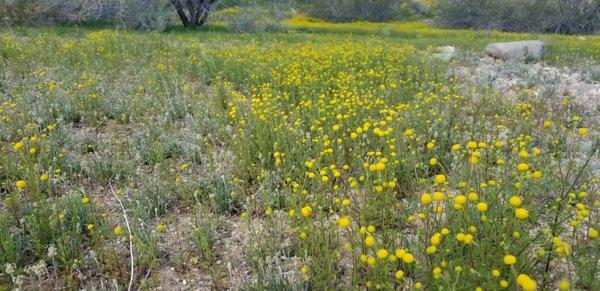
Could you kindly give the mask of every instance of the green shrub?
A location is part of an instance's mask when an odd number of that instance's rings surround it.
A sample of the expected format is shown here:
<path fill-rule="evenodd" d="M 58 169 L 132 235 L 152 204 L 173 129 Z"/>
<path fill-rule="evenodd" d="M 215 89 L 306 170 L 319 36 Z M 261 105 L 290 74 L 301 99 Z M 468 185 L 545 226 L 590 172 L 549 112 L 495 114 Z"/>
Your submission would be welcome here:
<path fill-rule="evenodd" d="M 7 0 L 0 2 L 0 18 L 4 24 L 43 24 L 53 22 L 58 16 L 59 5 L 57 1 L 44 1 L 38 0 L 28 1 L 24 0 L 6 1 Z"/>
<path fill-rule="evenodd" d="M 20 273 L 23 268 L 40 260 L 45 260 L 58 268 L 68 268 L 76 260 L 81 258 L 83 253 L 91 243 L 94 234 L 92 225 L 100 220 L 94 213 L 94 206 L 83 204 L 80 194 L 71 193 L 56 200 L 56 203 L 50 204 L 43 200 L 31 205 L 23 206 L 16 217 L 10 210 L 0 215 L 0 270 L 5 271 L 6 264 L 12 264 L 12 268 L 16 268 L 16 274 Z M 2 272 L 0 272 L 0 281 L 3 281 Z"/>
<path fill-rule="evenodd" d="M 145 31 L 162 31 L 167 27 L 172 9 L 171 5 L 167 1 L 159 0 L 125 0 L 119 13 L 119 18 L 121 22 L 126 28 Z"/>
<path fill-rule="evenodd" d="M 232 182 L 230 177 L 220 176 L 213 174 L 206 178 L 199 181 L 199 186 L 198 184 L 199 191 L 195 194 L 199 200 L 201 200 L 211 206 L 212 210 L 216 213 L 223 214 L 233 214 L 239 211 L 240 199 L 239 188 Z"/>
<path fill-rule="evenodd" d="M 250 9 L 240 10 L 235 16 L 228 18 L 226 24 L 229 31 L 236 32 L 255 32 L 276 31 L 281 28 L 279 20 L 273 17 L 270 12 L 264 9 L 257 8 L 255 9 Z"/>
<path fill-rule="evenodd" d="M 600 33 L 600 2 L 591 0 L 528 0 L 524 1 L 518 0 L 497 1 L 487 0 L 443 0 L 439 2 L 438 21 L 441 25 L 452 27 L 470 27 L 486 29 L 495 29 L 507 31 L 521 31 L 538 32 L 595 34 Z"/>
<path fill-rule="evenodd" d="M 398 16 L 403 0 L 312 0 L 308 9 L 308 12 L 311 16 L 332 21 L 340 22 L 356 20 L 379 21 L 394 19 Z"/>
<path fill-rule="evenodd" d="M 430 18 L 434 15 L 436 0 L 408 0 L 403 2 L 400 6 L 400 16 L 404 18 L 408 17 L 411 18 Z"/>
<path fill-rule="evenodd" d="M 6 25 L 24 24 L 29 25 L 43 25 L 53 23 L 78 23 L 103 22 L 118 23 L 129 29 L 144 30 L 156 30 L 160 31 L 165 29 L 173 12 L 171 5 L 167 0 L 55 0 L 44 1 L 40 0 L 1 0 L 0 5 L 0 21 Z"/>
<path fill-rule="evenodd" d="M 2 0 L 0 3 L 0 21 L 4 24 L 10 25 L 16 24 L 40 25 L 58 22 L 63 23 L 78 23 L 92 21 L 112 21 L 118 10 L 120 3 L 116 0 L 51 0 L 47 1 L 37 0 Z"/>
<path fill-rule="evenodd" d="M 257 32 L 278 31 L 282 29 L 281 22 L 290 15 L 292 5 L 285 1 L 255 1 L 243 0 L 245 1 L 226 2 L 221 5 L 228 5 L 219 11 L 214 15 L 214 19 L 225 24 L 229 31 L 236 32 Z M 231 5 L 238 4 L 235 6 Z"/>
<path fill-rule="evenodd" d="M 153 165 L 164 162 L 166 160 L 178 155 L 180 150 L 177 146 L 175 139 L 170 135 L 165 135 L 160 127 L 154 126 L 150 126 L 144 130 L 137 132 L 133 135 L 133 146 L 136 152 L 139 153 L 139 157 L 142 163 L 149 165 Z"/>
<path fill-rule="evenodd" d="M 150 221 L 153 219 L 157 219 L 167 213 L 168 209 L 171 207 L 172 203 L 171 195 L 172 189 L 156 176 L 146 177 L 144 183 L 139 190 L 134 190 L 133 195 L 134 199 L 131 201 L 136 205 L 132 207 L 137 209 L 139 217 L 144 221 Z"/>

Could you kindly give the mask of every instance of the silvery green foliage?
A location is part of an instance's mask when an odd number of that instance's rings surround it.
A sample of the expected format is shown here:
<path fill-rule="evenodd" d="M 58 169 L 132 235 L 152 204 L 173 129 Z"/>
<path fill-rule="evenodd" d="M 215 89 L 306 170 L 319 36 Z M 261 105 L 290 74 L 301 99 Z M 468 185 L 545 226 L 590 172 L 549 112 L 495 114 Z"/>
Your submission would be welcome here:
<path fill-rule="evenodd" d="M 0 2 L 0 19 L 5 24 L 19 24 L 40 25 L 54 23 L 80 23 L 92 21 L 113 21 L 119 6 L 118 0 L 49 0 L 45 1 L 39 0 L 4 0 Z"/>
<path fill-rule="evenodd" d="M 0 0 L 0 19 L 3 24 L 11 25 L 15 24 L 42 25 L 54 23 L 75 23 L 98 22 L 107 22 L 121 24 L 128 28 L 143 30 L 164 30 L 172 13 L 172 9 L 168 1 L 164 0 Z"/>
<path fill-rule="evenodd" d="M 440 24 L 451 27 L 470 27 L 511 31 L 547 32 L 556 33 L 581 33 L 596 34 L 600 33 L 600 1 L 596 0 L 507 0 L 503 1 L 491 0 L 440 0 L 437 19 Z"/>
<path fill-rule="evenodd" d="M 163 31 L 167 26 L 171 17 L 172 9 L 171 5 L 168 1 L 160 0 L 122 0 L 123 2 L 118 16 L 119 20 L 126 28 L 138 30 L 151 31 Z"/>
<path fill-rule="evenodd" d="M 309 12 L 312 16 L 333 21 L 346 21 L 359 20 L 378 21 L 394 19 L 398 16 L 401 4 L 407 1 L 403 0 L 309 0 L 310 5 Z"/>
<path fill-rule="evenodd" d="M 44 24 L 54 22 L 59 16 L 60 1 L 55 0 L 53 1 L 29 0 L 31 1 L 23 0 L 4 0 L 0 2 L 0 19 L 3 24 Z"/>
<path fill-rule="evenodd" d="M 280 23 L 276 19 L 272 18 L 270 12 L 264 9 L 246 9 L 248 10 L 242 11 L 235 17 L 230 17 L 226 19 L 226 24 L 229 31 L 238 32 L 258 32 L 275 31 L 280 29 Z"/>
<path fill-rule="evenodd" d="M 64 4 L 63 11 L 68 12 L 65 20 L 69 22 L 77 22 L 81 23 L 91 21 L 113 21 L 119 10 L 121 1 L 117 0 L 63 0 Z"/>
<path fill-rule="evenodd" d="M 215 20 L 225 23 L 229 31 L 238 32 L 256 32 L 279 31 L 283 28 L 280 22 L 289 17 L 292 11 L 289 3 L 275 0 L 271 1 L 262 1 L 261 3 L 251 0 L 244 1 L 237 1 L 238 5 L 232 8 L 222 10 L 213 16 Z"/>

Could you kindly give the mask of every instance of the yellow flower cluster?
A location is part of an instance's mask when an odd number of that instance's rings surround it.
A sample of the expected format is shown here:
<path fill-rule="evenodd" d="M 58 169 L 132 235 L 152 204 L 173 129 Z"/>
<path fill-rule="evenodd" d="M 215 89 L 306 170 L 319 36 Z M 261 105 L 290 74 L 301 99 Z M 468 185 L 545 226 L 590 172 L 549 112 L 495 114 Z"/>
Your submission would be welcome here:
<path fill-rule="evenodd" d="M 336 257 L 351 256 L 360 263 L 351 267 L 356 283 L 383 288 L 401 283 L 407 286 L 445 286 L 435 281 L 452 278 L 466 266 L 474 275 L 484 270 L 496 270 L 488 283 L 473 287 L 490 289 L 516 284 L 529 291 L 537 287 L 531 276 L 509 277 L 511 266 L 521 267 L 521 256 L 533 250 L 528 241 L 540 242 L 556 230 L 557 224 L 536 232 L 535 225 L 542 219 L 555 219 L 534 204 L 545 196 L 543 186 L 557 178 L 549 162 L 558 149 L 554 142 L 559 118 L 536 122 L 537 103 L 527 99 L 517 104 L 497 103 L 493 106 L 481 105 L 458 93 L 457 88 L 440 83 L 437 75 L 421 71 L 426 64 L 411 47 L 385 48 L 376 43 L 366 45 L 349 41 L 344 47 L 308 44 L 298 45 L 293 48 L 278 46 L 260 49 L 250 47 L 243 50 L 251 56 L 259 51 L 270 58 L 252 57 L 237 61 L 245 66 L 268 67 L 268 73 L 252 75 L 251 87 L 246 94 L 232 90 L 229 104 L 230 122 L 236 126 L 236 139 L 242 142 L 253 140 L 256 148 L 272 148 L 272 161 L 262 165 L 266 171 L 275 171 L 286 178 L 292 203 L 289 213 L 292 225 L 302 238 L 304 251 L 313 263 L 324 255 L 307 242 L 323 239 L 322 231 L 330 231 L 336 234 L 340 250 L 334 252 Z M 579 207 L 576 219 L 578 223 L 589 224 L 589 200 Z M 486 258 L 476 263 L 465 261 L 468 255 L 486 253 Z M 555 244 L 556 254 L 561 255 L 570 252 L 567 243 Z M 412 268 L 413 264 L 432 267 L 426 274 Z M 565 124 L 561 132 L 571 137 L 573 124 Z M 579 139 L 586 138 L 586 129 L 578 127 Z M 463 117 L 478 114 L 475 125 Z M 333 229 L 324 225 L 326 220 L 335 221 Z M 415 199 L 415 193 L 417 188 L 426 188 Z M 565 206 L 558 201 L 554 212 Z M 405 235 L 411 227 L 418 230 Z M 375 223 L 382 228 L 376 232 Z M 508 251 L 515 254 L 501 256 Z"/>
<path fill-rule="evenodd" d="M 286 235 L 279 250 L 272 237 L 250 242 L 257 254 L 248 252 L 258 277 L 265 278 L 264 259 L 295 255 L 298 288 L 319 290 L 340 289 L 496 290 L 502 288 L 528 289 L 594 289 L 596 268 L 588 260 L 600 256 L 598 235 L 600 202 L 598 180 L 589 167 L 597 164 L 597 127 L 570 102 L 545 102 L 527 89 L 516 89 L 510 101 L 499 97 L 495 91 L 472 86 L 447 74 L 449 68 L 409 45 L 396 43 L 393 39 L 364 35 L 272 34 L 250 41 L 248 35 L 206 36 L 215 42 L 190 44 L 181 40 L 187 36 L 144 35 L 101 30 L 74 37 L 40 38 L 33 47 L 23 39 L 0 33 L 0 49 L 16 73 L 32 84 L 9 86 L 19 94 L 0 94 L 0 170 L 1 208 L 13 213 L 0 215 L 0 230 L 27 211 L 47 203 L 28 203 L 47 200 L 50 226 L 73 231 L 86 246 L 103 246 L 106 239 L 125 240 L 128 232 L 140 249 L 158 249 L 156 240 L 181 230 L 167 223 L 170 204 L 193 206 L 184 208 L 239 215 L 243 221 L 263 220 Z M 126 214 L 152 217 L 133 230 L 109 214 L 95 216 L 98 199 L 92 193 L 75 194 L 71 207 L 56 206 L 81 188 L 100 185 L 97 189 L 107 190 L 106 180 L 121 178 L 124 185 L 145 186 L 144 174 L 153 172 L 170 197 L 163 199 L 142 197 L 126 206 L 143 208 Z M 135 170 L 97 158 L 95 145 L 73 146 L 63 138 L 84 126 L 101 132 L 114 122 L 134 131 L 152 127 L 152 134 L 142 135 L 121 149 L 129 154 L 122 159 Z M 201 165 L 159 139 L 192 131 L 187 119 L 202 122 L 195 141 L 203 140 Z M 289 25 L 314 29 L 325 28 L 369 32 L 379 31 L 383 27 L 366 23 L 338 25 L 294 17 Z M 384 28 L 414 36 L 442 36 L 447 32 L 419 24 L 384 24 Z M 106 75 L 134 64 L 144 72 L 117 82 Z M 204 165 L 206 153 L 225 152 L 233 158 Z M 214 186 L 199 174 L 228 171 Z M 63 55 L 61 62 L 35 56 L 46 50 Z M 197 83 L 207 84 L 206 94 L 198 94 Z M 210 257 L 213 251 L 210 239 L 203 243 Z M 121 199 L 132 199 L 119 190 L 114 194 Z M 93 66 L 82 71 L 72 64 Z M 165 127 L 177 133 L 162 133 Z M 165 107 L 158 115 L 151 111 Z M 113 257 L 100 254 L 103 261 Z M 72 260 L 61 265 L 75 266 Z"/>

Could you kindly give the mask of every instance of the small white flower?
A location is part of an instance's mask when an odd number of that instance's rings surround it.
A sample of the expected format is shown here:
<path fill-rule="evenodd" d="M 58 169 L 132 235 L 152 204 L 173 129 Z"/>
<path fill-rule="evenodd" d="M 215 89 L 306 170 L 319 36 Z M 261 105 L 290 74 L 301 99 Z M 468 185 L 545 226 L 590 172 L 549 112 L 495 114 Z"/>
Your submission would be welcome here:
<path fill-rule="evenodd" d="M 56 257 L 57 253 L 57 251 L 56 247 L 52 244 L 48 246 L 47 250 L 47 254 L 49 258 L 53 258 Z"/>
<path fill-rule="evenodd" d="M 12 276 L 13 273 L 14 275 L 15 269 L 15 265 L 11 263 L 6 263 L 5 267 L 5 271 L 7 274 Z"/>

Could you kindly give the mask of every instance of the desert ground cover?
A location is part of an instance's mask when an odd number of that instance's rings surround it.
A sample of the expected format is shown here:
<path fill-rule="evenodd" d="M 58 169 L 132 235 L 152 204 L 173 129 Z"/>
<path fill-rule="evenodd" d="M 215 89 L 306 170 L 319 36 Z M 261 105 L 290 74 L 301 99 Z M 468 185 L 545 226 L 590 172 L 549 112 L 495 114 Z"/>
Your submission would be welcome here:
<path fill-rule="evenodd" d="M 324 290 L 328 289 L 523 290 L 595 290 L 600 288 L 600 216 L 598 120 L 600 101 L 593 94 L 599 79 L 600 37 L 490 32 L 433 28 L 423 23 L 365 23 L 333 24 L 297 16 L 286 23 L 286 32 L 254 34 L 228 33 L 217 22 L 200 31 L 133 32 L 87 27 L 9 28 L 0 33 L 0 289 L 177 289 Z M 540 38 L 549 44 L 544 65 L 508 88 L 467 70 L 478 63 L 486 42 Z M 545 90 L 560 80 L 536 78 L 548 66 L 561 71 L 567 65 L 590 90 Z M 455 45 L 461 53 L 449 63 L 434 57 L 435 46 Z M 513 69 L 535 64 L 501 64 L 504 73 Z"/>

